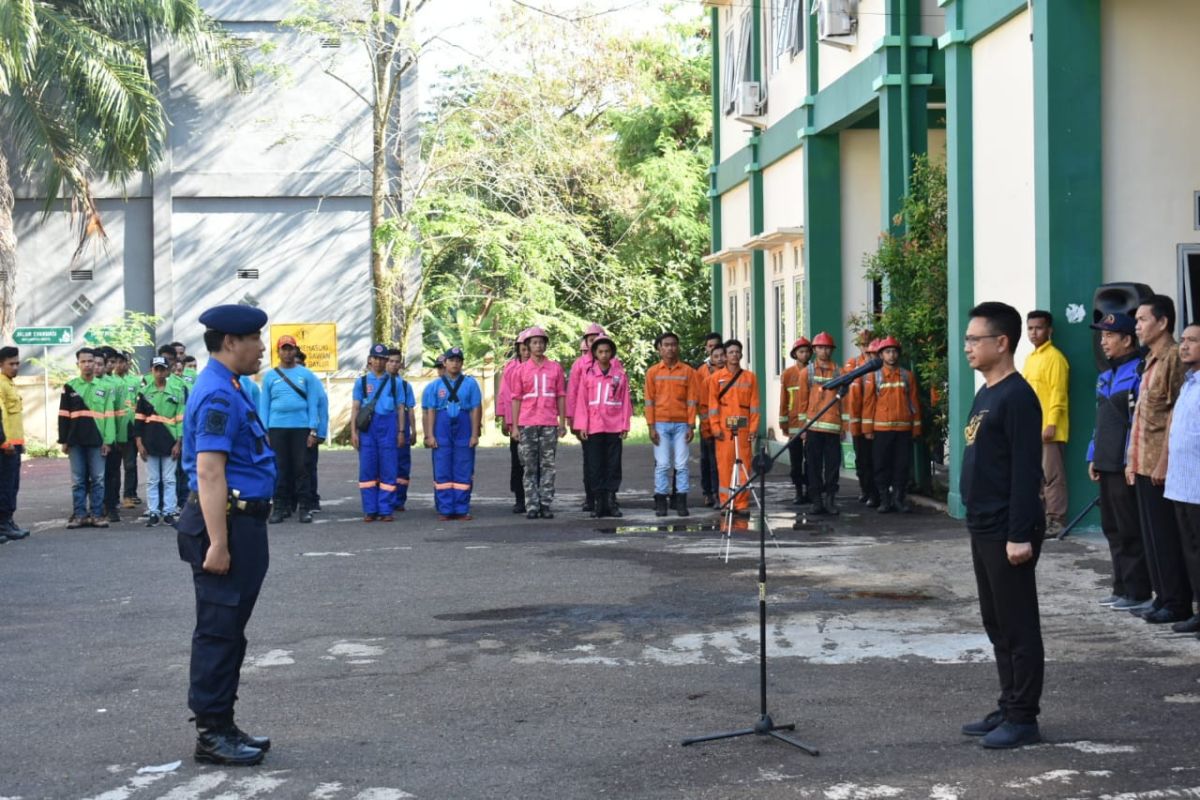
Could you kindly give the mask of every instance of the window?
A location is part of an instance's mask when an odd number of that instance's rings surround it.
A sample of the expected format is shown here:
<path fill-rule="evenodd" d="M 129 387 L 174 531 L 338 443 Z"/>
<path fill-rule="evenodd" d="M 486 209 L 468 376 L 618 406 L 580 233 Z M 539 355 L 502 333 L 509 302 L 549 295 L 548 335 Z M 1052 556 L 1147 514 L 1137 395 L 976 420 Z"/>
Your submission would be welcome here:
<path fill-rule="evenodd" d="M 786 363 L 788 355 L 788 337 L 785 288 L 782 282 L 773 284 L 773 294 L 776 329 L 776 353 L 774 374 L 779 377 L 786 367 Z"/>
<path fill-rule="evenodd" d="M 738 329 L 738 296 L 734 293 L 729 295 L 728 339 L 737 339 Z"/>
<path fill-rule="evenodd" d="M 1194 244 L 1177 244 L 1179 268 L 1179 296 L 1182 301 L 1177 310 L 1177 325 L 1181 331 L 1183 326 L 1200 317 L 1200 245 Z"/>
<path fill-rule="evenodd" d="M 750 13 L 746 12 L 741 18 L 739 30 L 739 38 L 736 55 L 735 80 L 738 83 L 751 81 L 753 73 L 751 42 L 752 22 Z M 735 84 L 734 89 L 736 95 L 737 88 Z"/>
<path fill-rule="evenodd" d="M 767 28 L 769 40 L 767 50 L 770 63 L 770 71 L 773 75 L 783 63 L 784 56 L 793 57 L 802 51 L 804 40 L 803 34 L 804 0 L 773 0 L 771 7 L 771 18 Z"/>
<path fill-rule="evenodd" d="M 751 290 L 747 288 L 744 293 L 744 330 L 742 339 L 744 346 L 744 351 L 742 365 L 748 369 L 753 362 L 751 355 L 754 348 L 753 341 L 754 332 L 752 322 L 753 307 L 752 306 Z"/>
<path fill-rule="evenodd" d="M 725 35 L 724 50 L 724 64 L 722 82 L 722 95 L 724 103 L 724 113 L 729 114 L 734 110 L 736 99 L 736 89 L 734 85 L 735 75 L 735 68 L 737 57 L 734 48 L 734 32 L 730 26 Z"/>
<path fill-rule="evenodd" d="M 793 310 L 795 321 L 795 333 L 797 338 L 805 334 L 804 317 L 805 306 L 804 297 L 804 281 L 802 276 L 797 276 L 792 279 L 793 295 Z"/>

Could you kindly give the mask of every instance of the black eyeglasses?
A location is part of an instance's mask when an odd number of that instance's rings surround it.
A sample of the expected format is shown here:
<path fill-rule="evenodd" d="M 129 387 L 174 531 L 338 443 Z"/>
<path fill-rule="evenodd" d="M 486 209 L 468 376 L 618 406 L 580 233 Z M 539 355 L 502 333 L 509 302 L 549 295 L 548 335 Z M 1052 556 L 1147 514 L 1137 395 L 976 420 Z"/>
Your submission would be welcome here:
<path fill-rule="evenodd" d="M 977 336 L 973 335 L 968 335 L 964 337 L 964 343 L 966 347 L 974 348 L 980 341 L 987 339 L 998 338 L 1005 334 L 990 334 L 988 335 L 981 335 Z"/>

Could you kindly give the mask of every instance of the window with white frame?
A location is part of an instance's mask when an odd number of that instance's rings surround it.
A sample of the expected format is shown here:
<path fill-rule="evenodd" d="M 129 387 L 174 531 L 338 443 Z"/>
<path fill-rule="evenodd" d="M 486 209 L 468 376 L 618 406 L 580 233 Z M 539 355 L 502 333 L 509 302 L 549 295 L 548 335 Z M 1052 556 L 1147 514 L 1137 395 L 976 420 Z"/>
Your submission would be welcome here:
<path fill-rule="evenodd" d="M 785 286 L 783 282 L 773 283 L 774 316 L 776 329 L 776 339 L 774 372 L 775 376 L 780 376 L 786 367 L 788 352 L 788 333 Z"/>
<path fill-rule="evenodd" d="M 785 57 L 789 59 L 794 57 L 803 50 L 804 38 L 803 34 L 805 12 L 803 0 L 772 0 L 768 27 L 768 46 L 766 50 L 770 73 L 774 74 L 784 62 Z"/>
<path fill-rule="evenodd" d="M 738 324 L 739 320 L 738 311 L 738 298 L 736 293 L 731 293 L 728 297 L 729 310 L 728 323 L 728 332 L 727 337 L 731 339 L 736 339 L 738 334 Z"/>
<path fill-rule="evenodd" d="M 751 13 L 748 11 L 741 16 L 739 30 L 739 37 L 737 49 L 737 59 L 735 71 L 735 79 L 738 83 L 751 81 L 753 77 L 752 50 L 751 39 L 753 25 Z M 737 89 L 735 84 L 735 94 Z"/>
<path fill-rule="evenodd" d="M 804 312 L 805 308 L 804 295 L 804 281 L 802 276 L 794 276 L 792 281 L 794 328 L 796 339 L 804 334 L 805 329 L 804 322 Z"/>
<path fill-rule="evenodd" d="M 724 61 L 722 75 L 722 93 L 724 113 L 728 114 L 734 112 L 736 97 L 735 74 L 736 74 L 737 54 L 735 50 L 735 34 L 732 25 L 728 25 L 724 39 Z"/>
<path fill-rule="evenodd" d="M 749 369 L 752 362 L 752 353 L 754 348 L 753 341 L 754 331 L 752 323 L 752 317 L 753 311 L 751 289 L 747 288 L 744 293 L 744 327 L 742 339 L 744 347 L 742 366 Z"/>

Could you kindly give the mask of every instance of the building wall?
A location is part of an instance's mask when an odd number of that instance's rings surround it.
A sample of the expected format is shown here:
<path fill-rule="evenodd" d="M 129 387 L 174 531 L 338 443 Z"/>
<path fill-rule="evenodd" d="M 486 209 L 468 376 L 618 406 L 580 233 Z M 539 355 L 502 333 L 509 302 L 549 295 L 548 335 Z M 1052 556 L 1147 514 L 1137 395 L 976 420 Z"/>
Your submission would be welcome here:
<path fill-rule="evenodd" d="M 886 0 L 861 0 L 859 7 L 858 27 L 856 44 L 849 48 L 820 43 L 820 61 L 818 75 L 820 89 L 825 89 L 861 61 L 874 57 L 873 51 L 877 43 L 886 35 Z"/>
<path fill-rule="evenodd" d="M 720 12 L 721 27 L 720 31 L 721 43 L 722 75 L 724 75 L 724 62 L 735 55 L 742 24 L 750 25 L 749 4 L 735 2 L 722 8 Z M 749 126 L 736 120 L 734 112 L 725 113 L 723 107 L 720 126 L 722 158 L 726 158 L 748 144 Z M 728 47 L 726 35 L 733 31 L 733 48 Z"/>
<path fill-rule="evenodd" d="M 863 277 L 865 256 L 876 250 L 880 234 L 880 211 L 882 199 L 879 133 L 875 130 L 847 130 L 840 133 L 842 161 L 841 182 L 842 206 L 842 279 L 843 325 L 840 331 L 830 331 L 838 343 L 837 357 L 841 360 L 857 354 L 851 343 L 852 336 L 847 322 L 851 316 L 872 309 L 873 285 Z"/>
<path fill-rule="evenodd" d="M 921 18 L 920 22 L 922 34 L 939 38 L 945 31 L 945 11 L 940 5 L 938 0 L 921 0 Z"/>
<path fill-rule="evenodd" d="M 1104 281 L 1141 281 L 1170 296 L 1179 296 L 1176 247 L 1179 243 L 1200 243 L 1200 232 L 1194 229 L 1193 193 L 1200 189 L 1200 149 L 1196 145 L 1200 114 L 1194 101 L 1196 76 L 1200 74 L 1200 50 L 1194 41 L 1200 28 L 1200 5 L 1190 0 L 1157 0 L 1152 4 L 1107 0 L 1102 5 L 1102 71 L 1104 262 Z"/>
<path fill-rule="evenodd" d="M 1034 140 L 1033 71 L 1029 12 L 1023 12 L 973 45 L 974 227 L 975 301 L 998 300 L 1011 304 L 1024 314 L 1036 306 L 1034 179 Z M 1022 361 L 1028 345 L 1017 353 Z"/>
<path fill-rule="evenodd" d="M 803 152 L 799 149 L 763 171 L 764 189 L 764 230 L 769 233 L 780 228 L 793 227 L 802 227 L 804 223 Z"/>

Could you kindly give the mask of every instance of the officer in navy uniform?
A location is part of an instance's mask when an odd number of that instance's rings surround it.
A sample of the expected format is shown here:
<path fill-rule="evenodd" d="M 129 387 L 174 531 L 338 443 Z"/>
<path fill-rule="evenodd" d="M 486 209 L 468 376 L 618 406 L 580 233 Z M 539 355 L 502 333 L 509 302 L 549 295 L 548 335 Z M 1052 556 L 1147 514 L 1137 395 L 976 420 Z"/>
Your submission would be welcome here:
<path fill-rule="evenodd" d="M 211 358 L 197 378 L 187 403 L 183 422 L 182 459 L 190 492 L 177 525 L 180 557 L 192 567 L 196 604 L 196 624 L 192 641 L 188 705 L 195 714 L 198 737 L 194 756 L 196 761 L 227 765 L 257 765 L 270 747 L 269 738 L 249 736 L 234 724 L 234 706 L 247 643 L 244 635 L 268 567 L 267 523 L 276 476 L 274 454 L 251 401 L 243 389 L 239 377 L 258 373 L 265 348 L 260 335 L 268 316 L 257 308 L 226 304 L 208 309 L 198 318 L 205 327 L 204 341 Z"/>

